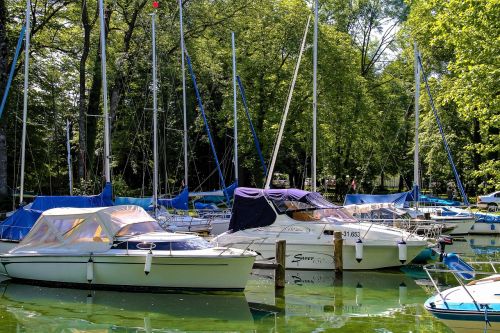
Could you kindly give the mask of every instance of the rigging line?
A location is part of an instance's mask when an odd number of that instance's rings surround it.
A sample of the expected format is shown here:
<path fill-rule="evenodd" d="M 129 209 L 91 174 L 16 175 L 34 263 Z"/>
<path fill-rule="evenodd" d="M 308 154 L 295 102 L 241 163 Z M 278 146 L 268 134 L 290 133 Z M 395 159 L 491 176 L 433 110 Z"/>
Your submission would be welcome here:
<path fill-rule="evenodd" d="M 448 160 L 452 168 L 454 175 L 465 205 L 469 207 L 469 202 L 461 181 L 452 156 L 451 151 L 444 133 L 443 127 L 437 112 L 432 95 L 430 89 L 429 82 L 428 84 L 427 76 L 423 67 L 421 57 L 419 52 L 418 55 L 418 59 L 419 65 L 422 71 L 422 75 L 424 79 L 425 84 L 427 93 L 429 97 L 429 101 L 438 126 L 439 131 L 441 135 L 445 149 L 447 154 Z"/>
<path fill-rule="evenodd" d="M 405 183 L 407 182 L 399 166 L 399 164 L 396 160 L 392 153 L 393 150 L 395 146 L 401 130 L 403 126 L 404 122 L 403 120 L 403 124 L 399 125 L 397 130 L 396 135 L 394 142 L 391 146 L 388 147 L 389 149 L 388 153 L 384 163 L 381 164 L 381 172 L 384 172 L 386 166 L 390 157 L 393 159 Z M 414 102 L 410 102 L 406 110 L 405 115 L 409 114 L 411 108 Z M 375 187 L 373 187 L 371 193 L 372 194 L 374 193 Z M 382 132 L 381 134 L 384 139 L 385 139 Z M 383 140 L 383 143 L 387 141 Z"/>
<path fill-rule="evenodd" d="M 135 129 L 134 133 L 135 133 L 131 144 L 129 150 L 125 164 L 122 170 L 121 176 L 124 177 L 132 152 L 135 147 L 135 143 L 139 136 L 139 130 L 143 124 L 143 121 L 145 121 L 145 116 L 144 116 L 147 103 L 149 96 L 149 91 L 148 84 L 144 85 L 145 92 L 144 96 L 145 96 L 142 109 L 138 109 L 134 99 L 132 101 L 134 113 L 133 117 L 137 122 L 129 122 L 127 133 L 131 133 L 131 128 L 133 125 Z M 124 83 L 128 89 L 128 92 L 130 92 L 130 84 L 126 82 L 122 79 Z M 148 73 L 148 78 L 145 83 L 150 83 L 149 76 L 150 73 Z M 142 110 L 139 117 L 137 110 Z"/>
<path fill-rule="evenodd" d="M 41 187 L 41 181 L 38 173 L 36 167 L 35 160 L 31 144 L 29 137 L 29 135 L 26 135 L 26 139 L 27 141 L 28 147 L 32 160 L 33 167 L 33 171 L 35 175 L 38 186 L 39 193 L 41 193 L 42 192 Z"/>

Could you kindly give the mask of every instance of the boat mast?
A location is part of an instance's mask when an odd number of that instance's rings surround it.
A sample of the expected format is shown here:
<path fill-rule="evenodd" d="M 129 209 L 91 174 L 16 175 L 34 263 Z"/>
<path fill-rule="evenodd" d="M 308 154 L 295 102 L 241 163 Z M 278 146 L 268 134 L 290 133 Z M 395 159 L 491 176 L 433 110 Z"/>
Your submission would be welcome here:
<path fill-rule="evenodd" d="M 110 164 L 110 128 L 108 110 L 108 95 L 107 86 L 106 63 L 106 49 L 105 30 L 104 7 L 103 0 L 99 0 L 100 33 L 101 51 L 101 70 L 102 74 L 103 96 L 104 124 L 104 167 L 105 179 L 106 183 L 111 183 Z"/>
<path fill-rule="evenodd" d="M 238 135 L 237 126 L 237 102 L 236 79 L 236 66 L 235 43 L 235 37 L 234 32 L 231 33 L 232 43 L 232 51 L 233 73 L 233 94 L 234 116 L 234 159 L 235 177 L 235 181 L 238 185 L 238 147 L 237 138 L 238 140 L 237 133 Z"/>
<path fill-rule="evenodd" d="M 420 183 L 419 178 L 419 113 L 420 79 L 420 69 L 418 61 L 418 49 L 417 44 L 418 43 L 414 42 L 414 65 L 415 87 L 415 136 L 414 159 L 414 172 L 413 191 L 413 195 L 416 209 L 418 209 L 418 205 L 419 183 Z"/>
<path fill-rule="evenodd" d="M 158 199 L 158 156 L 157 133 L 157 77 L 156 54 L 156 45 L 155 16 L 155 12 L 151 13 L 152 19 L 152 63 L 153 85 L 153 150 L 154 160 L 153 183 L 153 209 L 155 216 L 156 214 Z"/>
<path fill-rule="evenodd" d="M 72 164 L 71 156 L 70 137 L 70 124 L 69 119 L 67 119 L 66 124 L 66 128 L 67 148 L 67 161 L 68 165 L 69 185 L 69 193 L 72 197 L 73 193 L 73 185 Z"/>
<path fill-rule="evenodd" d="M 185 64 L 185 46 L 184 42 L 183 19 L 183 9 L 182 0 L 179 0 L 180 26 L 180 32 L 181 54 L 182 78 L 182 87 L 183 109 L 183 129 L 184 163 L 184 186 L 188 188 L 188 148 L 187 125 L 186 97 L 186 87 Z"/>
<path fill-rule="evenodd" d="M 21 155 L 21 160 L 20 183 L 20 189 L 19 202 L 22 206 L 24 199 L 24 181 L 25 159 L 26 132 L 27 115 L 28 97 L 28 86 L 29 64 L 29 57 L 30 35 L 30 23 L 31 1 L 27 0 L 26 7 L 26 21 L 25 44 L 25 52 L 24 75 L 24 88 L 23 111 L 23 123 L 22 132 Z"/>
<path fill-rule="evenodd" d="M 282 120 L 280 126 L 276 143 L 274 148 L 271 162 L 267 176 L 264 188 L 269 190 L 272 177 L 277 156 L 281 142 L 283 134 L 283 132 L 287 117 L 291 101 L 300 64 L 305 45 L 307 34 L 311 18 L 309 15 L 307 22 L 302 41 L 301 47 L 295 68 L 293 77 L 288 96 Z"/>
<path fill-rule="evenodd" d="M 317 139 L 317 51 L 318 29 L 318 0 L 315 0 L 315 5 L 314 12 L 315 10 L 314 29 L 313 54 L 313 129 L 312 160 L 312 191 L 316 193 L 316 183 L 317 169 L 316 171 L 317 163 L 316 159 L 317 151 L 316 153 Z"/>

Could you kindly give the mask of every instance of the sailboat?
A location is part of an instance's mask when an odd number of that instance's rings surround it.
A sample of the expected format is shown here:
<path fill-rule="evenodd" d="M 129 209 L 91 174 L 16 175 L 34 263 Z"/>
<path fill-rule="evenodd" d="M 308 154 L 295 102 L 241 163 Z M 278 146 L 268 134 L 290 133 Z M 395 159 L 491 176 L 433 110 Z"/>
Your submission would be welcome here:
<path fill-rule="evenodd" d="M 0 253 L 5 253 L 15 246 L 25 237 L 42 213 L 44 211 L 52 208 L 61 207 L 74 207 L 78 208 L 99 207 L 103 207 L 112 205 L 112 189 L 110 179 L 109 161 L 110 157 L 109 138 L 109 119 L 107 109 L 107 91 L 105 70 L 106 66 L 104 31 L 104 19 L 102 19 L 101 34 L 101 48 L 102 52 L 104 107 L 105 136 L 104 155 L 106 184 L 101 194 L 90 196 L 37 196 L 32 203 L 25 205 L 24 200 L 25 151 L 28 102 L 29 51 L 30 41 L 31 5 L 31 1 L 27 0 L 26 4 L 25 47 L 24 80 L 23 121 L 21 152 L 20 191 L 19 202 L 21 207 L 19 208 L 5 220 L 0 223 Z"/>

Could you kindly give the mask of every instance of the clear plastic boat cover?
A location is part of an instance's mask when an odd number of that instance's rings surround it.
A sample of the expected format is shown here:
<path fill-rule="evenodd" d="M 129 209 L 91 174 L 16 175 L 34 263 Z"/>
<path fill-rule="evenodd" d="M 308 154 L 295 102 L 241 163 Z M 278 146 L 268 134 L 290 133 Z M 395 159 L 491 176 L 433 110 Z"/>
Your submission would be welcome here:
<path fill-rule="evenodd" d="M 16 248 L 12 249 L 9 253 L 40 253 L 69 252 L 73 253 L 90 252 L 102 252 L 110 249 L 114 237 L 122 228 L 141 223 L 142 232 L 156 231 L 157 222 L 140 207 L 129 205 L 98 208 L 57 208 L 44 211 L 32 229 Z"/>

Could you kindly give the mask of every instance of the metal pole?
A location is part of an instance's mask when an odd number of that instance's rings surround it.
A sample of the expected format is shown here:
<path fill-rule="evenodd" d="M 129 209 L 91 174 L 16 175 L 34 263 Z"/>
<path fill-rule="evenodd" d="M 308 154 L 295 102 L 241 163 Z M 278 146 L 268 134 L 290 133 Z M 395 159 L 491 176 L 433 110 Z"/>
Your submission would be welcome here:
<path fill-rule="evenodd" d="M 300 65 L 300 63 L 305 46 L 306 39 L 310 21 L 311 17 L 309 15 L 303 37 L 300 51 L 295 68 L 294 74 L 288 97 L 279 131 L 277 140 L 274 148 L 271 162 L 267 176 L 265 185 L 265 189 L 269 189 L 274 169 L 275 164 L 281 141 L 283 134 L 284 127 L 288 113 L 289 109 L 298 72 Z"/>
<path fill-rule="evenodd" d="M 157 133 L 157 76 L 156 53 L 156 45 L 155 16 L 154 12 L 151 14 L 152 18 L 152 59 L 153 87 L 153 150 L 154 160 L 153 183 L 153 206 L 154 214 L 156 215 L 157 206 L 158 198 L 158 156 Z"/>
<path fill-rule="evenodd" d="M 187 125 L 186 97 L 186 87 L 185 64 L 185 46 L 184 42 L 183 19 L 183 9 L 182 0 L 179 0 L 180 24 L 180 35 L 181 49 L 182 57 L 181 55 L 182 75 L 182 85 L 183 107 L 183 128 L 184 134 L 183 138 L 184 154 L 184 186 L 188 188 L 188 148 Z"/>
<path fill-rule="evenodd" d="M 72 165 L 71 155 L 70 138 L 70 123 L 68 119 L 67 118 L 66 124 L 67 124 L 66 128 L 67 146 L 67 159 L 68 165 L 69 185 L 69 194 L 73 196 L 73 184 Z"/>
<path fill-rule="evenodd" d="M 317 165 L 316 156 L 317 154 L 316 150 L 317 146 L 317 51 L 318 29 L 318 0 L 315 0 L 315 10 L 314 31 L 313 54 L 313 133 L 312 156 L 312 191 L 316 193 L 316 186 L 317 178 L 316 180 L 317 172 Z"/>
<path fill-rule="evenodd" d="M 237 138 L 238 140 L 237 119 L 237 101 L 236 78 L 236 66 L 235 43 L 235 37 L 234 32 L 231 33 L 232 43 L 232 50 L 233 72 L 233 94 L 234 116 L 234 159 L 235 177 L 235 181 L 238 185 L 238 143 Z"/>
<path fill-rule="evenodd" d="M 24 88 L 23 111 L 23 123 L 22 132 L 21 155 L 21 160 L 20 183 L 20 188 L 19 203 L 22 204 L 24 197 L 24 182 L 25 160 L 26 133 L 27 114 L 28 100 L 28 87 L 29 65 L 29 57 L 30 35 L 30 21 L 31 1 L 27 0 L 26 9 L 26 21 L 25 44 L 25 53 L 24 76 Z"/>
<path fill-rule="evenodd" d="M 414 65 L 415 87 L 415 136 L 414 159 L 414 177 L 413 186 L 415 206 L 418 210 L 418 200 L 419 182 L 420 184 L 419 175 L 419 107 L 420 85 L 420 70 L 418 62 L 418 49 L 417 44 L 418 43 L 414 42 Z"/>
<path fill-rule="evenodd" d="M 106 49 L 105 30 L 104 7 L 103 0 L 99 0 L 100 33 L 101 51 L 101 68 L 102 74 L 103 96 L 104 124 L 104 167 L 105 179 L 106 183 L 111 182 L 110 165 L 110 130 L 108 110 L 108 95 L 107 86 L 106 63 Z"/>

